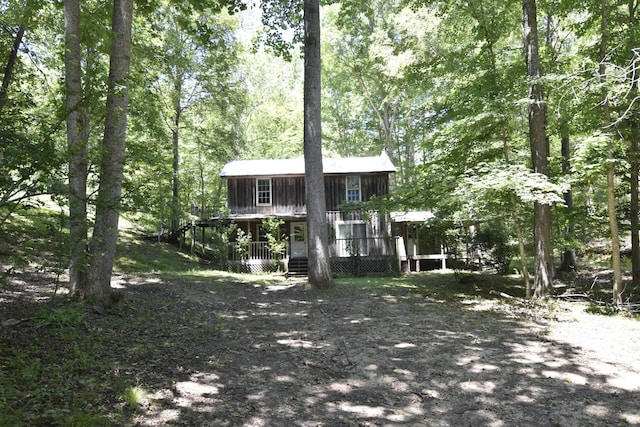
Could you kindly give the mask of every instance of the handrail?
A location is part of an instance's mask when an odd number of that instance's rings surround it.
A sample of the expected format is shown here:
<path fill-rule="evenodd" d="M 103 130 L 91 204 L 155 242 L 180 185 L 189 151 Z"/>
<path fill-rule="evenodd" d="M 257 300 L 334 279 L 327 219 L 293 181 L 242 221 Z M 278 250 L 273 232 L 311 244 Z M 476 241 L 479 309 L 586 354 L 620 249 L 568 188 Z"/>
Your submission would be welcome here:
<path fill-rule="evenodd" d="M 344 238 L 334 239 L 330 246 L 330 255 L 334 257 L 366 256 L 370 257 L 385 256 L 394 256 L 396 253 L 395 237 L 369 237 L 367 238 Z"/>
<path fill-rule="evenodd" d="M 282 254 L 273 254 L 268 245 L 268 242 L 249 242 L 241 246 L 236 243 L 231 244 L 229 259 L 233 261 L 244 260 L 273 260 L 285 258 L 289 256 L 289 247 L 286 245 Z"/>

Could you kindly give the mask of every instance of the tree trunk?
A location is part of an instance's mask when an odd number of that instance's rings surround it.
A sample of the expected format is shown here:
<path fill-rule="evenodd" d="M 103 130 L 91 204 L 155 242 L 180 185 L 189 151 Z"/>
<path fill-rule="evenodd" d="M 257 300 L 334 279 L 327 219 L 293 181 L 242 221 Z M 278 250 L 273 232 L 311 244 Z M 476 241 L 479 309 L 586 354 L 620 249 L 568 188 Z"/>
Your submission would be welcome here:
<path fill-rule="evenodd" d="M 25 25 L 20 25 L 18 31 L 15 36 L 13 45 L 8 57 L 7 64 L 4 71 L 3 76 L 2 84 L 0 88 L 0 112 L 5 105 L 8 95 L 8 90 L 12 77 L 13 71 L 17 58 L 18 50 L 22 41 L 24 35 L 25 29 Z"/>
<path fill-rule="evenodd" d="M 69 152 L 68 176 L 69 186 L 69 286 L 70 293 L 83 292 L 87 285 L 86 277 L 87 259 L 87 195 L 86 190 L 87 184 L 88 152 L 88 118 L 83 100 L 80 31 L 80 0 L 65 0 L 64 5 L 65 33 L 65 71 L 67 143 Z"/>
<path fill-rule="evenodd" d="M 639 192 L 639 142 L 640 134 L 639 130 L 640 122 L 640 116 L 636 110 L 632 112 L 629 120 L 631 129 L 630 136 L 630 160 L 631 168 L 630 172 L 631 182 L 630 191 L 631 189 L 630 213 L 631 237 L 632 251 L 631 255 L 632 267 L 632 292 L 635 293 L 640 290 L 640 205 L 638 190 Z M 629 0 L 628 6 L 629 14 L 629 36 L 628 40 L 629 50 L 632 54 L 631 63 L 635 66 L 638 62 L 638 57 L 634 50 L 636 47 L 636 27 L 637 23 L 636 18 L 636 0 Z M 638 79 L 637 77 L 629 83 L 633 91 L 638 95 Z"/>
<path fill-rule="evenodd" d="M 321 121 L 321 70 L 320 47 L 320 13 L 319 0 L 304 0 L 304 24 L 305 36 L 304 55 L 305 59 L 304 70 L 304 146 L 308 241 L 309 272 L 308 285 L 312 288 L 326 288 L 334 286 L 331 274 L 328 246 L 328 233 L 326 223 L 326 208 L 324 178 L 322 160 Z"/>
<path fill-rule="evenodd" d="M 630 190 L 631 194 L 630 207 L 631 244 L 632 246 L 631 256 L 632 266 L 632 290 L 640 290 L 640 226 L 639 189 L 639 141 L 638 122 L 640 118 L 633 112 L 631 119 L 631 133 L 630 137 L 631 143 L 630 152 L 631 162 L 631 169 L 630 173 L 631 183 Z"/>
<path fill-rule="evenodd" d="M 612 135 L 607 135 L 607 160 L 606 164 L 607 190 L 607 203 L 611 236 L 612 263 L 613 273 L 613 304 L 622 304 L 622 281 L 620 251 L 619 234 L 617 219 L 615 195 L 615 172 L 614 167 L 615 157 L 613 147 Z M 606 83 L 606 60 L 608 40 L 608 0 L 602 0 L 601 5 L 602 20 L 601 23 L 601 37 L 599 57 L 600 62 L 598 70 L 599 76 L 602 83 Z M 605 132 L 610 131 L 611 119 L 610 104 L 609 106 L 608 95 L 606 88 L 603 91 L 603 128 Z"/>
<path fill-rule="evenodd" d="M 560 132 L 561 134 L 561 144 L 562 168 L 563 174 L 568 175 L 570 172 L 570 140 L 568 128 L 566 123 L 562 123 Z M 574 229 L 575 229 L 572 215 L 573 205 L 572 191 L 570 187 L 564 194 L 564 198 L 567 212 L 569 213 L 567 226 L 564 231 L 566 241 L 574 239 Z M 575 271 L 577 265 L 575 250 L 569 247 L 566 247 L 563 252 L 560 270 L 567 272 L 571 271 Z"/>
<path fill-rule="evenodd" d="M 180 218 L 181 214 L 179 192 L 180 192 L 179 173 L 179 163 L 180 159 L 179 152 L 179 131 L 182 108 L 181 106 L 182 84 L 182 76 L 177 76 L 174 82 L 173 105 L 173 112 L 174 116 L 171 130 L 172 134 L 173 171 L 172 192 L 172 231 L 177 232 L 180 225 Z"/>
<path fill-rule="evenodd" d="M 128 77 L 130 68 L 131 38 L 133 7 L 133 0 L 114 0 L 112 21 L 113 39 L 110 50 L 110 66 L 104 135 L 102 147 L 102 154 L 98 192 L 96 203 L 96 218 L 90 250 L 92 258 L 89 273 L 89 280 L 85 295 L 88 300 L 106 301 L 110 292 L 110 285 L 117 244 L 120 201 L 122 188 L 126 135 L 128 100 Z"/>
<path fill-rule="evenodd" d="M 525 59 L 527 67 L 529 80 L 529 94 L 530 102 L 528 107 L 529 125 L 529 134 L 534 172 L 549 176 L 549 145 L 546 135 L 546 112 L 543 88 L 541 80 L 542 73 L 540 60 L 537 27 L 536 0 L 522 0 L 524 24 Z M 552 222 L 550 205 L 542 203 L 534 202 L 534 248 L 535 252 L 534 271 L 534 297 L 544 297 L 552 292 L 552 282 L 553 272 L 551 234 Z"/>

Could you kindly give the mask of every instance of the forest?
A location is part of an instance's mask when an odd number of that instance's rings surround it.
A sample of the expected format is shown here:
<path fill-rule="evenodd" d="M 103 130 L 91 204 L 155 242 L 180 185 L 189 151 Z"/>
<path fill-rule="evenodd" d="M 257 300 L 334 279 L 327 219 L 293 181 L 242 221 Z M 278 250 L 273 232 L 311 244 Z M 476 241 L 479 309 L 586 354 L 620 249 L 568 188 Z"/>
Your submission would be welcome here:
<path fill-rule="evenodd" d="M 637 170 L 638 51 L 636 47 L 636 1 L 614 4 L 594 2 L 579 6 L 562 1 L 533 2 L 537 67 L 532 69 L 522 5 L 468 1 L 455 7 L 439 1 L 376 1 L 365 5 L 344 0 L 322 5 L 322 147 L 324 156 L 367 156 L 386 150 L 397 168 L 392 196 L 379 202 L 394 210 L 431 210 L 442 222 L 478 221 L 515 247 L 518 269 L 528 282 L 528 270 L 533 269 L 536 296 L 548 293 L 554 266 L 563 271 L 575 271 L 594 249 L 609 255 L 615 304 L 632 301 L 639 278 Z M 2 50 L 3 82 L 0 94 L 2 177 L 0 201 L 3 225 L 17 209 L 35 205 L 42 194 L 70 206 L 71 246 L 84 244 L 89 226 L 86 215 L 112 203 L 107 199 L 113 159 L 122 157 L 122 176 L 113 197 L 118 209 L 105 208 L 115 221 L 118 212 L 136 213 L 138 223 L 152 230 L 173 226 L 196 206 L 224 213 L 226 192 L 218 171 L 231 159 L 289 158 L 303 155 L 303 66 L 301 5 L 271 0 L 258 4 L 203 2 L 138 2 L 130 19 L 133 34 L 128 58 L 126 116 L 109 113 L 116 108 L 109 100 L 112 60 L 121 49 L 112 47 L 111 3 L 90 2 L 70 12 L 57 1 L 2 2 Z M 112 160 L 105 158 L 111 134 L 127 132 Z M 89 245 L 108 245 L 98 219 Z M 530 262 L 543 247 L 543 262 Z M 623 283 L 622 270 L 631 271 L 631 280 Z M 86 263 L 81 252 L 70 264 Z"/>
<path fill-rule="evenodd" d="M 638 231 L 637 170 L 638 51 L 636 47 L 636 1 L 579 5 L 562 1 L 532 2 L 521 5 L 469 1 L 453 7 L 438 1 L 378 1 L 366 4 L 344 1 L 322 5 L 322 147 L 324 156 L 365 156 L 387 151 L 398 170 L 391 196 L 380 202 L 389 210 L 430 210 L 444 223 L 476 221 L 517 249 L 518 269 L 527 281 L 532 268 L 537 296 L 549 293 L 554 269 L 573 272 L 595 249 L 609 255 L 614 303 L 631 302 L 640 279 Z M 257 4 L 205 2 L 139 2 L 129 17 L 133 35 L 121 77 L 113 74 L 115 58 L 123 49 L 112 44 L 111 3 L 74 4 L 33 0 L 2 3 L 3 86 L 0 93 L 2 177 L 0 200 L 3 225 L 17 209 L 35 204 L 45 194 L 70 207 L 71 265 L 87 263 L 80 246 L 99 252 L 115 242 L 99 234 L 112 227 L 120 212 L 135 213 L 140 224 L 152 230 L 173 226 L 196 206 L 224 213 L 226 192 L 218 171 L 231 159 L 289 158 L 303 155 L 302 5 L 273 0 Z M 86 212 L 109 212 L 111 224 L 89 223 Z M 109 146 L 118 134 L 123 138 L 113 152 Z M 126 96 L 113 91 L 126 80 Z M 623 283 L 622 270 L 631 270 L 631 280 Z M 96 234 L 87 239 L 89 226 Z"/>
<path fill-rule="evenodd" d="M 583 425 L 587 422 L 640 425 L 640 407 L 632 400 L 640 382 L 640 366 L 628 357 L 640 350 L 640 207 L 639 203 L 640 75 L 638 0 L 441 1 L 437 0 L 253 0 L 0 0 L 0 308 L 0 425 Z M 361 210 L 430 211 L 447 241 L 462 242 L 461 228 L 474 224 L 476 243 L 506 262 L 503 274 L 429 273 L 384 279 L 326 277 L 320 238 L 307 284 L 281 277 L 233 275 L 159 240 L 206 210 L 212 216 L 226 215 L 226 185 L 219 172 L 230 160 L 305 158 L 309 170 L 320 157 L 374 157 L 385 151 L 397 169 L 388 195 L 359 205 Z M 323 216 L 309 202 L 309 235 L 327 234 Z M 564 303 L 577 301 L 592 313 L 617 314 L 601 324 Z M 453 356 L 446 362 L 424 342 L 431 340 Z M 580 328 L 593 328 L 593 339 L 577 335 Z M 572 333 L 561 322 L 578 322 Z M 569 394 L 562 410 L 552 410 Z"/>

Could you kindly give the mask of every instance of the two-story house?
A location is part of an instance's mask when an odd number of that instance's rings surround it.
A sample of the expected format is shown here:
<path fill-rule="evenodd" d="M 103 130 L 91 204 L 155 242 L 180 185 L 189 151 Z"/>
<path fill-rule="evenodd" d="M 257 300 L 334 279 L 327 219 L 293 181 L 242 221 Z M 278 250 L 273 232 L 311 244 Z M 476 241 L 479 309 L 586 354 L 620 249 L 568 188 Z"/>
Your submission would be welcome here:
<path fill-rule="evenodd" d="M 282 221 L 281 232 L 286 238 L 286 251 L 283 256 L 284 267 L 291 272 L 305 272 L 307 256 L 306 194 L 303 158 L 270 160 L 243 160 L 233 161 L 225 165 L 220 175 L 227 183 L 227 200 L 228 216 L 224 219 L 232 221 L 243 231 L 239 234 L 252 237 L 238 260 L 237 252 L 230 254 L 230 262 L 247 266 L 244 270 L 256 272 L 274 261 L 268 247 L 262 220 L 268 218 L 276 218 Z M 356 273 L 394 268 L 395 244 L 390 235 L 391 229 L 388 216 L 375 212 L 344 211 L 340 209 L 345 203 L 367 201 L 373 197 L 389 194 L 390 174 L 397 171 L 385 151 L 379 157 L 327 158 L 322 161 L 325 178 L 325 195 L 330 252 L 334 272 Z"/>

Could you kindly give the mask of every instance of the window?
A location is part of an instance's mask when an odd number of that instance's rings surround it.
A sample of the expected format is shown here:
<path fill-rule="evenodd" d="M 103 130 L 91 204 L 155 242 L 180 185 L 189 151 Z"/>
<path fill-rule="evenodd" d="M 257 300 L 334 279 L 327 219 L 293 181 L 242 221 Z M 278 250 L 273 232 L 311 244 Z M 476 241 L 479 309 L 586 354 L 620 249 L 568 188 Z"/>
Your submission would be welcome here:
<path fill-rule="evenodd" d="M 339 223 L 337 227 L 337 236 L 336 243 L 338 243 L 338 256 L 353 256 L 355 255 L 366 256 L 368 253 L 367 228 L 365 223 L 361 222 L 347 222 L 343 223 Z"/>
<path fill-rule="evenodd" d="M 346 202 L 357 202 L 361 201 L 361 183 L 360 176 L 347 176 L 346 179 Z"/>
<path fill-rule="evenodd" d="M 271 180 L 270 178 L 262 179 L 258 178 L 256 183 L 257 203 L 258 206 L 270 206 L 272 203 Z"/>

